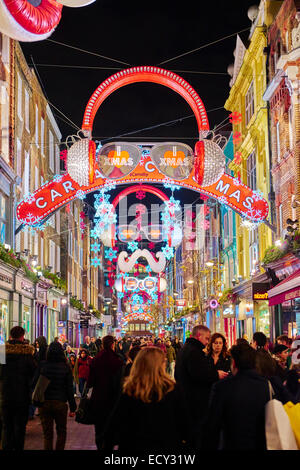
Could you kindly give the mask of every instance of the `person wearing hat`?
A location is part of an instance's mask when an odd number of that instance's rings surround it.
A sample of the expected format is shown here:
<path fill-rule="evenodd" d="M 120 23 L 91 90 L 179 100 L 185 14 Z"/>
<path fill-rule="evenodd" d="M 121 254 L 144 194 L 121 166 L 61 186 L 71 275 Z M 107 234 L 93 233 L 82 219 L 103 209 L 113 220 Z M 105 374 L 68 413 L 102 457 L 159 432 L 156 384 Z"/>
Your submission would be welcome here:
<path fill-rule="evenodd" d="M 277 344 L 274 349 L 273 352 L 273 356 L 276 361 L 277 366 L 276 371 L 276 375 L 280 377 L 283 382 L 286 380 L 287 376 L 288 369 L 287 366 L 287 360 L 289 352 L 289 348 L 286 346 L 282 344 Z"/>

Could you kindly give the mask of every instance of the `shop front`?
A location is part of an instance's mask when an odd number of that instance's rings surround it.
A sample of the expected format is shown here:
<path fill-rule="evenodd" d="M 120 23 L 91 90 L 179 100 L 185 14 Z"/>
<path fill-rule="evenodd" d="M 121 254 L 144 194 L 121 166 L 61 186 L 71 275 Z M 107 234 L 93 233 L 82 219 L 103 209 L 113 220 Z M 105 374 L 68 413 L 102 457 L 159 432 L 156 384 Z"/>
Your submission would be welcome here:
<path fill-rule="evenodd" d="M 241 300 L 238 306 L 238 336 L 240 338 L 246 335 L 249 342 L 252 340 L 254 332 L 256 331 L 256 321 L 254 316 L 254 312 L 253 308 L 254 308 L 253 302 L 247 300 L 241 299 Z"/>
<path fill-rule="evenodd" d="M 21 325 L 25 330 L 25 337 L 32 343 L 34 340 L 34 321 L 35 317 L 34 312 L 34 305 L 35 287 L 33 283 L 21 274 L 20 269 L 16 275 L 15 282 L 15 292 L 18 297 L 19 308 L 17 324 Z M 16 316 L 14 311 L 14 322 Z"/>
<path fill-rule="evenodd" d="M 223 319 L 223 329 L 222 333 L 223 333 L 227 340 L 227 346 L 230 347 L 234 345 L 236 341 L 237 331 L 236 310 L 236 306 L 232 304 L 224 304 L 222 313 Z"/>
<path fill-rule="evenodd" d="M 277 322 L 273 323 L 281 325 L 281 329 L 275 333 L 288 335 L 291 339 L 300 334 L 300 268 L 292 274 L 268 291 L 269 301 L 269 306 L 274 309 L 273 313 L 279 317 Z"/>
<path fill-rule="evenodd" d="M 61 299 L 64 295 L 63 292 L 53 287 L 48 291 L 48 342 L 54 341 L 54 338 L 58 336 L 58 326 L 60 314 L 61 303 Z"/>
<path fill-rule="evenodd" d="M 6 264 L 0 261 L 0 344 L 4 344 L 8 340 L 10 328 L 12 327 L 11 321 L 12 313 L 12 298 L 14 287 L 14 280 L 15 270 Z"/>
<path fill-rule="evenodd" d="M 271 335 L 271 318 L 268 299 L 268 291 L 270 288 L 270 283 L 253 283 L 252 286 L 253 302 L 254 310 L 254 314 L 256 322 L 256 331 L 264 333 L 269 339 Z"/>
<path fill-rule="evenodd" d="M 70 306 L 68 310 L 67 333 L 67 338 L 68 342 L 71 346 L 79 348 L 80 344 L 84 343 L 83 333 L 84 333 L 81 329 L 80 324 L 81 312 L 78 310 Z"/>
<path fill-rule="evenodd" d="M 35 333 L 35 338 L 40 336 L 44 336 L 48 341 L 48 321 L 47 316 L 48 318 L 47 311 L 47 292 L 49 288 L 49 284 L 41 281 L 36 285 L 35 315 L 35 323 L 33 326 L 33 330 Z"/>

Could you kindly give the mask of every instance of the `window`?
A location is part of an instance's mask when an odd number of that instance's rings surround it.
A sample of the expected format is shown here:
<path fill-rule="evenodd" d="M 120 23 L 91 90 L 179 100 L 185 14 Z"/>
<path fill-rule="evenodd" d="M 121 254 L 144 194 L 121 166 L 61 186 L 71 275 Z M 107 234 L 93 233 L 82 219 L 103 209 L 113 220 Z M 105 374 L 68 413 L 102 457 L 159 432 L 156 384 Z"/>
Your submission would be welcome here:
<path fill-rule="evenodd" d="M 39 170 L 37 166 L 35 166 L 35 183 L 34 187 L 36 191 L 39 187 Z"/>
<path fill-rule="evenodd" d="M 9 37 L 3 34 L 2 37 L 2 60 L 5 65 L 9 65 L 10 46 L 10 41 Z"/>
<path fill-rule="evenodd" d="M 33 238 L 33 255 L 38 255 L 38 236 L 36 232 Z"/>
<path fill-rule="evenodd" d="M 69 237 L 69 256 L 72 257 L 72 253 L 73 249 L 72 242 L 73 241 L 72 238 L 72 233 L 70 230 Z"/>
<path fill-rule="evenodd" d="M 229 240 L 229 244 L 231 244 L 233 240 L 233 215 L 231 210 L 229 210 L 228 213 L 228 228 Z"/>
<path fill-rule="evenodd" d="M 276 124 L 276 136 L 277 152 L 277 157 L 278 163 L 280 160 L 280 125 L 279 120 Z"/>
<path fill-rule="evenodd" d="M 77 263 L 78 259 L 78 242 L 76 238 L 74 241 L 74 249 L 75 247 L 74 254 L 74 259 Z"/>
<path fill-rule="evenodd" d="M 254 113 L 254 85 L 253 81 L 252 81 L 245 98 L 245 110 L 246 120 L 246 124 L 247 126 L 249 122 Z"/>
<path fill-rule="evenodd" d="M 29 307 L 24 305 L 23 307 L 22 324 L 22 325 L 25 330 L 25 336 L 27 340 L 31 341 L 31 314 L 30 309 Z"/>
<path fill-rule="evenodd" d="M 224 215 L 224 238 L 225 248 L 228 244 L 228 213 L 227 211 Z"/>
<path fill-rule="evenodd" d="M 81 268 L 83 268 L 83 249 L 81 246 L 80 251 L 80 258 L 79 263 Z"/>
<path fill-rule="evenodd" d="M 256 180 L 256 153 L 254 150 L 249 156 L 247 160 L 247 184 L 252 190 L 256 190 L 257 189 Z"/>
<path fill-rule="evenodd" d="M 56 271 L 56 247 L 55 243 L 51 240 L 50 239 L 49 245 L 50 253 L 49 260 L 49 264 L 52 268 L 51 271 L 55 273 Z"/>
<path fill-rule="evenodd" d="M 291 105 L 288 111 L 288 116 L 289 134 L 289 149 L 292 150 L 293 148 L 293 109 Z"/>
<path fill-rule="evenodd" d="M 56 214 L 54 214 L 48 219 L 49 225 L 50 226 L 54 229 L 55 229 L 55 222 Z"/>
<path fill-rule="evenodd" d="M 49 129 L 49 167 L 52 172 L 54 172 L 55 168 L 54 153 L 54 143 L 53 134 Z"/>
<path fill-rule="evenodd" d="M 17 156 L 16 161 L 17 159 L 16 166 L 16 170 L 17 176 L 21 177 L 22 167 L 22 145 L 20 140 L 18 138 L 17 140 Z"/>
<path fill-rule="evenodd" d="M 19 73 L 17 73 L 17 89 L 18 87 L 17 98 L 18 102 L 17 103 L 17 109 L 18 117 L 22 120 L 23 120 L 22 113 L 22 81 L 21 77 Z"/>
<path fill-rule="evenodd" d="M 9 98 L 7 89 L 5 85 L 1 85 L 1 105 L 2 103 L 1 110 L 2 116 L 1 116 L 2 138 L 2 154 L 4 158 L 8 163 L 9 161 Z"/>
<path fill-rule="evenodd" d="M 60 272 L 60 246 L 57 245 L 56 248 L 57 252 L 57 256 L 56 258 L 57 262 L 56 267 L 57 272 Z"/>
<path fill-rule="evenodd" d="M 0 241 L 3 245 L 6 241 L 7 233 L 7 223 L 8 223 L 7 219 L 8 199 L 4 194 L 0 192 Z"/>
<path fill-rule="evenodd" d="M 44 156 L 45 151 L 44 153 L 44 136 L 45 126 L 45 122 L 43 118 L 41 118 L 41 136 L 40 140 L 41 144 L 41 151 Z"/>
<path fill-rule="evenodd" d="M 56 161 L 55 170 L 56 174 L 60 174 L 60 149 L 58 144 L 55 144 L 55 163 Z"/>
<path fill-rule="evenodd" d="M 38 111 L 38 107 L 36 104 L 35 109 L 35 135 L 36 145 L 38 148 L 40 144 L 39 139 L 39 118 Z"/>
<path fill-rule="evenodd" d="M 250 274 L 251 274 L 255 271 L 256 271 L 258 260 L 258 229 L 254 229 L 249 231 L 249 245 L 250 265 Z"/>
<path fill-rule="evenodd" d="M 28 152 L 25 152 L 24 170 L 23 175 L 22 181 L 23 185 L 23 195 L 27 195 L 30 191 L 30 157 Z"/>
<path fill-rule="evenodd" d="M 40 263 L 42 270 L 44 267 L 44 238 L 42 237 L 39 239 L 41 240 L 41 244 L 40 247 L 41 245 L 40 258 Z"/>
<path fill-rule="evenodd" d="M 30 119 L 29 98 L 29 94 L 26 88 L 25 89 L 25 126 L 28 132 L 30 132 L 29 125 L 30 127 Z"/>
<path fill-rule="evenodd" d="M 280 234 L 281 235 L 283 231 L 283 207 L 281 203 L 278 208 L 278 222 Z"/>

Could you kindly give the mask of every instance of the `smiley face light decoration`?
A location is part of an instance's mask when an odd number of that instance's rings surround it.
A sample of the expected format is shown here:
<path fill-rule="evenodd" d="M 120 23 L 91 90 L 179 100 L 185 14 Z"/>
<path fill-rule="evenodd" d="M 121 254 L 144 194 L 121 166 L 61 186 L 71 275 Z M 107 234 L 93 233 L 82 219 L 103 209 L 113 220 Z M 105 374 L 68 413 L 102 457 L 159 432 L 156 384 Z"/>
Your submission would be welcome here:
<path fill-rule="evenodd" d="M 96 0 L 6 0 L 0 0 L 0 31 L 9 37 L 16 40 L 26 42 L 30 42 L 43 40 L 49 37 L 54 31 L 61 19 L 63 5 L 70 7 L 80 7 L 88 5 Z"/>

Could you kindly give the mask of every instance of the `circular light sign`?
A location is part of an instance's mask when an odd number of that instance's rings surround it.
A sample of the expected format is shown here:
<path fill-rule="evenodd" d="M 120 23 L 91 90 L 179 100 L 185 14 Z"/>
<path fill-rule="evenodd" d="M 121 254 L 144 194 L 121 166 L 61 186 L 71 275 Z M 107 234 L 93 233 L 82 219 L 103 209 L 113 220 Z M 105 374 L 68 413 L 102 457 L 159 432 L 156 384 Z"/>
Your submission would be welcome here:
<path fill-rule="evenodd" d="M 210 302 L 210 308 L 215 309 L 217 308 L 219 304 L 217 300 L 216 299 L 212 299 Z"/>

